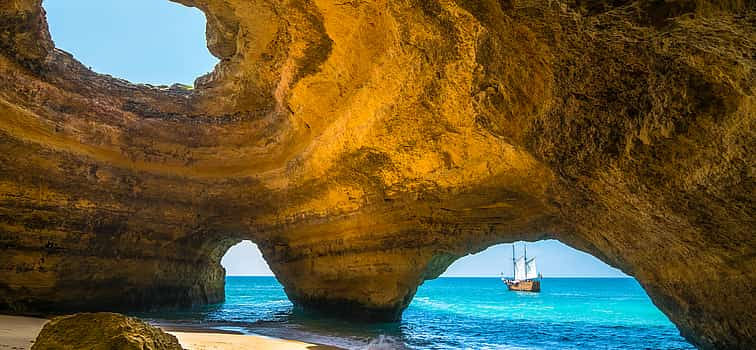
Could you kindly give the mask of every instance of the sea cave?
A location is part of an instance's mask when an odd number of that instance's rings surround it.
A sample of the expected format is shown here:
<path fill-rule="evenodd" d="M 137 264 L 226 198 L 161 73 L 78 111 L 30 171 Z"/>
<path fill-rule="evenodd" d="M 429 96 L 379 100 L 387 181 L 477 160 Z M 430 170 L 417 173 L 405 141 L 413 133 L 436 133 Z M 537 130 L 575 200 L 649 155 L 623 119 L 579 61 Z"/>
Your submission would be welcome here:
<path fill-rule="evenodd" d="M 202 11 L 207 19 L 207 48 L 219 63 L 190 86 L 134 83 L 94 71 L 54 44 L 41 0 L 12 0 L 0 4 L 0 312 L 32 315 L 95 311 L 135 311 L 189 308 L 223 301 L 225 273 L 219 262 L 228 249 L 242 240 L 254 241 L 293 304 L 341 318 L 385 322 L 399 319 L 423 281 L 435 279 L 459 258 L 501 243 L 555 239 L 592 255 L 633 277 L 687 340 L 701 349 L 755 349 L 756 217 L 753 150 L 756 145 L 754 4 L 749 1 L 455 0 L 275 1 L 174 0 Z"/>

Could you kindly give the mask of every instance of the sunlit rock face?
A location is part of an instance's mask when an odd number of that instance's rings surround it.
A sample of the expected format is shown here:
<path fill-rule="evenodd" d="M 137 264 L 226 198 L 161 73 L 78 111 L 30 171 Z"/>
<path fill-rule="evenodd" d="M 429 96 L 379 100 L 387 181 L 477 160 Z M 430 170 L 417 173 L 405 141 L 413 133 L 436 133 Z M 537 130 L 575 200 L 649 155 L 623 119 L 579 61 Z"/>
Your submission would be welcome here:
<path fill-rule="evenodd" d="M 162 330 L 143 321 L 123 315 L 103 312 L 104 313 L 83 313 L 56 317 L 47 322 L 34 341 L 32 346 L 32 350 L 92 349 L 147 350 L 183 350 L 177 338 L 173 335 L 166 333 Z"/>
<path fill-rule="evenodd" d="M 438 276 L 456 258 L 501 242 L 555 238 L 590 253 L 636 277 L 656 303 L 690 341 L 703 348 L 755 348 L 756 270 L 754 187 L 754 51 L 754 5 L 748 1 L 561 1 L 426 0 L 304 1 L 180 0 L 204 11 L 208 19 L 208 47 L 221 61 L 213 73 L 198 79 L 194 90 L 137 85 L 91 72 L 52 44 L 39 0 L 9 0 L 0 5 L 0 309 L 17 313 L 181 307 L 222 301 L 224 271 L 218 263 L 227 248 L 244 238 L 256 242 L 292 300 L 303 306 L 365 319 L 397 319 L 423 281 Z"/>

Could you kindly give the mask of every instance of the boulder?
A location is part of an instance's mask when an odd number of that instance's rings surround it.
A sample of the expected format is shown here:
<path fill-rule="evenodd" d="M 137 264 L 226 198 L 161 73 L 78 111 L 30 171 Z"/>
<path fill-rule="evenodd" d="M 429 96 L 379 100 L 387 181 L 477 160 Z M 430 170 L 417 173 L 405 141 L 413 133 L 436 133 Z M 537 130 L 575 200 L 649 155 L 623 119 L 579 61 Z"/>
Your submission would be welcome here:
<path fill-rule="evenodd" d="M 183 350 L 176 337 L 146 323 L 138 319 L 114 313 L 80 313 L 72 315 L 57 317 L 48 322 L 44 327 L 33 345 L 31 350 Z"/>

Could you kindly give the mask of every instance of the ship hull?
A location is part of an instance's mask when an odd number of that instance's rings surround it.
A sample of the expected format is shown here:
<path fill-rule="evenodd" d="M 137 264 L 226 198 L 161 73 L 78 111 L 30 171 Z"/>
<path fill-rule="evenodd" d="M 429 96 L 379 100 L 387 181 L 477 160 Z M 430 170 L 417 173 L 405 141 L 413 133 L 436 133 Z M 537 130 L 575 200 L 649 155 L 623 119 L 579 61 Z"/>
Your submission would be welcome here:
<path fill-rule="evenodd" d="M 533 292 L 540 292 L 540 281 L 536 280 L 515 281 L 507 280 L 505 282 L 507 286 L 509 291 Z"/>

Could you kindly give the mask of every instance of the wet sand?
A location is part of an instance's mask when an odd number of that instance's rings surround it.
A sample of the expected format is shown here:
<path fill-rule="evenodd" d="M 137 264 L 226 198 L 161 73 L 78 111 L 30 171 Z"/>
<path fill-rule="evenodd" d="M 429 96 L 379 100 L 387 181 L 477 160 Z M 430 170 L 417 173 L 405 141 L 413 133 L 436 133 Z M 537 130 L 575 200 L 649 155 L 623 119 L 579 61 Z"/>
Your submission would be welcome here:
<path fill-rule="evenodd" d="M 176 336 L 184 348 L 188 350 L 231 350 L 254 349 L 281 350 L 328 350 L 339 349 L 334 347 L 289 340 L 253 335 L 244 335 L 218 330 L 203 328 L 164 327 L 165 331 Z M 26 350 L 30 349 L 35 339 L 47 320 L 42 318 L 0 315 L 0 350 Z"/>

